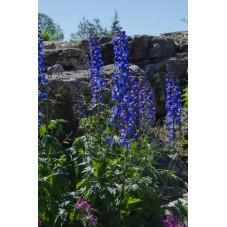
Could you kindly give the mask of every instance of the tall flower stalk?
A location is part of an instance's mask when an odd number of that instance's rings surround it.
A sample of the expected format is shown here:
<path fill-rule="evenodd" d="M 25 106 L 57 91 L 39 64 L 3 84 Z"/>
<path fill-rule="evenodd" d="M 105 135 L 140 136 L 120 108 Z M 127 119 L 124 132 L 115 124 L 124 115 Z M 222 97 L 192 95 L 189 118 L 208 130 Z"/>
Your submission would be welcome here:
<path fill-rule="evenodd" d="M 113 40 L 114 46 L 115 59 L 114 63 L 115 67 L 115 72 L 113 76 L 114 85 L 112 92 L 112 99 L 118 103 L 112 108 L 111 113 L 113 118 L 117 117 L 119 121 L 120 129 L 119 134 L 120 132 L 121 137 L 119 141 L 121 145 L 126 147 L 130 146 L 131 142 L 130 143 L 129 137 L 134 137 L 137 135 L 134 133 L 135 129 L 135 123 L 137 115 L 136 113 L 137 105 L 137 82 L 136 82 L 133 70 L 129 69 L 129 58 L 127 38 L 126 33 L 119 28 L 116 32 Z"/>
<path fill-rule="evenodd" d="M 181 116 L 181 107 L 180 109 L 181 103 L 181 93 L 179 87 L 179 82 L 180 82 L 172 65 L 169 64 L 165 66 L 167 71 L 166 80 L 167 84 L 166 88 L 167 98 L 166 105 L 167 113 L 166 117 L 167 123 L 167 127 L 169 134 L 169 142 L 174 141 L 176 137 L 176 126 L 180 124 Z"/>
<path fill-rule="evenodd" d="M 151 86 L 148 79 L 148 74 L 147 69 L 145 69 L 145 73 L 141 73 L 141 77 L 140 77 L 138 85 L 139 92 L 138 96 L 139 106 L 139 126 L 140 130 L 148 130 L 148 128 L 154 124 L 155 110 L 154 104 L 153 101 L 152 87 Z"/>
<path fill-rule="evenodd" d="M 47 82 L 47 78 L 46 76 L 44 63 L 43 56 L 42 50 L 43 52 L 43 40 L 40 28 L 38 28 L 38 99 L 39 101 L 45 99 L 47 97 L 47 93 L 45 91 L 45 86 Z M 40 110 L 38 107 L 38 129 L 40 129 L 40 124 L 41 118 L 40 114 Z"/>
<path fill-rule="evenodd" d="M 166 80 L 167 84 L 166 87 L 167 99 L 166 103 L 167 115 L 166 114 L 167 129 L 169 133 L 169 141 L 165 141 L 166 146 L 171 146 L 176 145 L 176 135 L 177 129 L 182 129 L 178 126 L 180 126 L 181 116 L 181 93 L 179 88 L 179 84 L 180 82 L 176 73 L 173 66 L 167 63 L 166 68 L 167 73 L 166 76 Z M 171 159 L 169 164 L 169 168 L 167 174 L 166 180 L 162 189 L 161 193 L 161 197 L 163 196 L 169 179 L 169 175 L 170 171 L 174 169 L 176 165 L 178 156 L 174 158 L 176 159 Z M 170 152 L 174 152 L 175 154 L 175 149 L 170 149 Z"/>
<path fill-rule="evenodd" d="M 103 64 L 101 52 L 100 42 L 98 38 L 95 33 L 95 28 L 91 26 L 89 40 L 90 50 L 90 54 L 91 60 L 89 69 L 90 73 L 90 77 L 92 93 L 92 101 L 95 103 L 103 103 L 102 91 L 105 87 L 106 86 L 104 80 L 105 79 L 103 73 Z"/>
<path fill-rule="evenodd" d="M 124 196 L 124 192 L 126 179 L 126 175 L 128 167 L 129 152 L 129 148 L 131 144 L 131 137 L 135 138 L 136 134 L 134 133 L 135 129 L 135 123 L 137 115 L 136 113 L 137 107 L 137 83 L 135 79 L 134 72 L 129 67 L 129 57 L 127 37 L 124 30 L 123 32 L 119 27 L 116 32 L 113 40 L 115 57 L 114 64 L 115 68 L 115 72 L 113 76 L 113 80 L 114 84 L 112 92 L 112 100 L 116 101 L 116 105 L 111 109 L 112 118 L 117 118 L 120 128 L 119 132 L 121 136 L 119 140 L 121 146 L 126 147 L 125 155 L 126 159 L 125 168 L 123 174 L 124 178 L 122 186 L 122 199 Z"/>

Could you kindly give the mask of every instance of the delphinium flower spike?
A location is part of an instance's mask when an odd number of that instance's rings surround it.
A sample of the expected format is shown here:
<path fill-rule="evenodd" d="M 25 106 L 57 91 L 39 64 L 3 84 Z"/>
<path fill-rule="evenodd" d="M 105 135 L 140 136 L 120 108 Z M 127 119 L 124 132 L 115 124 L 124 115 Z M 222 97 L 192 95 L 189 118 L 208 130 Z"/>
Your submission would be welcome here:
<path fill-rule="evenodd" d="M 170 141 L 174 141 L 176 137 L 176 126 L 180 124 L 181 116 L 181 107 L 180 109 L 181 103 L 181 93 L 179 87 L 179 80 L 172 65 L 167 64 L 166 67 L 167 72 L 166 79 L 167 84 L 166 88 L 167 98 L 166 105 L 167 113 L 166 117 L 167 123 L 167 128 L 169 132 L 169 139 Z"/>
<path fill-rule="evenodd" d="M 114 63 L 115 67 L 115 72 L 113 76 L 113 80 L 114 84 L 112 94 L 112 99 L 118 103 L 111 109 L 112 118 L 117 117 L 119 120 L 120 129 L 120 133 L 121 137 L 119 141 L 122 146 L 129 146 L 131 142 L 127 138 L 130 136 L 134 137 L 136 136 L 134 132 L 135 127 L 137 102 L 137 83 L 135 79 L 134 72 L 129 67 L 129 58 L 127 37 L 125 31 L 121 31 L 121 28 L 118 28 L 116 32 L 113 40 L 114 46 L 115 59 Z"/>
<path fill-rule="evenodd" d="M 153 101 L 152 88 L 149 82 L 148 77 L 148 70 L 146 67 L 145 72 L 146 73 L 141 73 L 138 85 L 139 92 L 138 96 L 139 102 L 139 128 L 142 130 L 146 129 L 145 130 L 149 127 L 148 124 L 152 126 L 154 122 L 155 113 L 155 109 Z"/>
<path fill-rule="evenodd" d="M 42 49 L 43 51 L 43 40 L 40 28 L 38 28 L 38 93 L 39 91 L 38 96 L 39 101 L 46 98 L 45 86 L 47 82 L 47 78 L 46 76 L 44 63 Z M 38 107 L 38 128 L 40 128 L 40 110 Z"/>
<path fill-rule="evenodd" d="M 91 60 L 89 69 L 90 73 L 90 77 L 92 93 L 92 101 L 95 103 L 103 103 L 102 91 L 105 87 L 106 86 L 104 80 L 105 79 L 103 73 L 103 64 L 101 52 L 100 42 L 96 34 L 95 33 L 95 28 L 93 25 L 90 29 L 89 43 L 90 47 L 90 54 Z"/>
<path fill-rule="evenodd" d="M 76 117 L 81 118 L 85 118 L 87 117 L 86 112 L 86 107 L 83 101 L 84 100 L 82 95 L 80 95 L 79 91 L 77 91 L 71 90 L 72 95 L 73 109 L 73 116 Z"/>

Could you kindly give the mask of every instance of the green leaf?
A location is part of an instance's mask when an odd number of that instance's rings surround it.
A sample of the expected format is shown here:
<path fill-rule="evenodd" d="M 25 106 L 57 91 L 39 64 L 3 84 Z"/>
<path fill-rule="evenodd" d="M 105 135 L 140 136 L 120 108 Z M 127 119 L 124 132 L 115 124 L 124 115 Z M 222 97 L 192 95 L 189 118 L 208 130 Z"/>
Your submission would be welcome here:
<path fill-rule="evenodd" d="M 45 127 L 42 125 L 41 124 L 39 131 L 41 137 L 45 136 L 46 132 L 46 127 Z"/>
<path fill-rule="evenodd" d="M 58 226 L 62 227 L 64 224 L 66 220 L 68 214 L 65 210 L 65 209 L 60 208 L 57 216 L 54 222 L 54 226 Z"/>
<path fill-rule="evenodd" d="M 53 136 L 49 135 L 46 135 L 42 140 L 43 146 L 48 149 L 50 150 L 48 151 L 56 151 L 56 147 L 59 143 L 57 139 Z"/>
<path fill-rule="evenodd" d="M 57 174 L 55 173 L 48 176 L 48 178 L 49 180 L 54 194 L 57 195 L 61 194 L 62 192 L 68 190 L 69 188 L 69 179 L 62 174 L 60 173 Z"/>
<path fill-rule="evenodd" d="M 141 200 L 139 199 L 135 199 L 137 198 L 130 197 L 128 201 L 128 205 L 129 205 L 141 202 Z"/>
<path fill-rule="evenodd" d="M 107 191 L 108 190 L 110 194 L 115 195 L 116 195 L 117 190 L 116 189 L 111 187 L 107 187 Z"/>
<path fill-rule="evenodd" d="M 49 123 L 48 127 L 50 130 L 57 129 L 60 133 L 63 132 L 62 125 L 59 121 L 60 120 L 51 120 Z"/>
<path fill-rule="evenodd" d="M 57 119 L 57 121 L 64 123 L 68 123 L 69 121 L 62 119 Z"/>

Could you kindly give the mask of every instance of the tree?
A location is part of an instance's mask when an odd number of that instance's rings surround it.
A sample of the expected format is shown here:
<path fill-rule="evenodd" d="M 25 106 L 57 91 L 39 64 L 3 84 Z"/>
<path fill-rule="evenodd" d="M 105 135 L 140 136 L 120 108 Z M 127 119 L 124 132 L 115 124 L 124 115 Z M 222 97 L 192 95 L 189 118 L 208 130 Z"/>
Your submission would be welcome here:
<path fill-rule="evenodd" d="M 183 22 L 188 23 L 188 20 L 184 18 L 179 19 Z"/>
<path fill-rule="evenodd" d="M 45 14 L 39 13 L 38 16 L 38 24 L 42 32 L 44 42 L 45 41 L 53 40 L 58 41 L 62 41 L 64 38 L 64 33 L 60 26 L 53 22 L 55 21 Z"/>
<path fill-rule="evenodd" d="M 120 21 L 118 20 L 119 18 L 118 14 L 115 8 L 115 15 L 113 19 L 112 18 L 113 22 L 111 28 L 111 34 L 113 38 L 116 31 L 116 29 L 119 25 L 119 23 Z"/>
<path fill-rule="evenodd" d="M 115 9 L 115 16 L 114 16 L 110 32 L 107 28 L 101 26 L 100 21 L 101 20 L 97 18 L 93 19 L 93 22 L 91 22 L 83 17 L 83 20 L 79 23 L 78 27 L 78 31 L 76 33 L 72 33 L 71 36 L 70 42 L 76 42 L 85 39 L 89 37 L 89 31 L 91 26 L 93 25 L 95 28 L 97 36 L 101 36 L 114 37 L 114 36 L 116 29 L 119 25 L 119 17 L 117 12 Z"/>
<path fill-rule="evenodd" d="M 43 40 L 46 41 L 53 41 L 53 39 L 49 34 L 48 32 L 44 30 L 43 32 L 42 30 L 42 34 L 41 32 Z"/>
<path fill-rule="evenodd" d="M 96 32 L 98 36 L 110 36 L 110 34 L 107 29 L 108 28 L 103 28 L 100 23 L 100 20 L 97 18 L 93 19 L 93 23 L 83 17 L 83 20 L 79 23 L 78 27 L 78 31 L 76 33 L 72 33 L 71 36 L 70 42 L 80 41 L 81 40 L 85 39 L 89 37 L 89 31 L 91 26 L 93 25 L 95 28 Z"/>

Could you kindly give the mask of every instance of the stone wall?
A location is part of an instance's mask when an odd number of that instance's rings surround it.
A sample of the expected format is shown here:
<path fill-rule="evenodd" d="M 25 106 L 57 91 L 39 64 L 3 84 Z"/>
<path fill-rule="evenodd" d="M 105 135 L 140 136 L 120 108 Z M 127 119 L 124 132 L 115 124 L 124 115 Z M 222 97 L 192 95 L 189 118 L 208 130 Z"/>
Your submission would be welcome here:
<path fill-rule="evenodd" d="M 175 68 L 180 80 L 186 77 L 188 65 L 188 31 L 183 32 L 177 32 L 162 34 L 158 36 L 138 35 L 128 37 L 128 43 L 129 53 L 132 60 L 132 66 L 136 76 L 139 76 L 144 67 L 148 66 L 149 79 L 154 92 L 154 101 L 156 108 L 156 114 L 163 116 L 165 112 L 166 87 L 165 74 L 166 76 L 165 65 L 171 63 Z M 71 90 L 75 91 L 80 89 L 88 100 L 91 96 L 89 74 L 89 72 L 83 64 L 84 54 L 89 58 L 89 45 L 88 40 L 84 40 L 77 43 L 51 42 L 50 41 L 44 42 L 44 48 L 43 52 L 44 56 L 44 63 L 47 71 L 51 71 L 51 68 L 58 60 L 64 69 L 64 72 L 59 76 L 54 75 L 50 77 L 50 84 L 53 94 L 58 91 L 61 95 L 61 103 L 57 104 L 53 117 L 58 118 L 63 118 L 71 122 L 68 126 L 67 131 L 75 131 L 77 127 L 77 123 L 73 121 L 72 102 L 72 97 Z M 106 77 L 107 89 L 105 98 L 110 97 L 110 91 L 111 79 L 114 72 L 114 56 L 112 39 L 108 37 L 102 37 L 100 41 L 101 43 L 101 49 L 104 65 L 104 73 Z"/>

